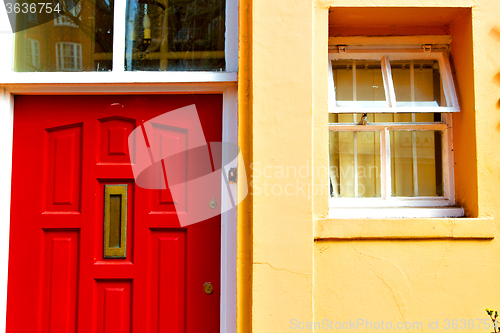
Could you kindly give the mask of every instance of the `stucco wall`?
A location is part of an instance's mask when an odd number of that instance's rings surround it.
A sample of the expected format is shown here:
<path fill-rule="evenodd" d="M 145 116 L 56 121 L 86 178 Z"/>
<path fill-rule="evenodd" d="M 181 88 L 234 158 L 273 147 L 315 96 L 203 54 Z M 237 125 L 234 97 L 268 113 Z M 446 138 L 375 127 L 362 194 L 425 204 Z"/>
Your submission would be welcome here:
<path fill-rule="evenodd" d="M 413 327 L 404 331 L 450 332 L 453 319 L 487 319 L 484 307 L 500 308 L 498 269 L 494 260 L 500 248 L 496 236 L 496 218 L 500 213 L 497 206 L 500 183 L 500 155 L 497 148 L 500 142 L 500 63 L 498 56 L 500 49 L 500 2 L 491 0 L 330 0 L 304 1 L 245 0 L 240 3 L 240 53 L 239 94 L 240 144 L 246 155 L 253 195 L 239 208 L 239 279 L 238 332 L 280 332 L 297 331 L 298 323 L 329 321 L 340 322 L 361 320 L 375 322 L 411 322 Z M 424 34 L 441 32 L 452 35 L 451 59 L 456 71 L 456 81 L 462 112 L 454 117 L 455 176 L 457 202 L 464 207 L 469 219 L 343 220 L 328 219 L 328 189 L 325 181 L 328 149 L 327 114 L 327 67 L 329 11 L 340 7 L 358 7 L 407 8 L 418 7 L 436 11 L 405 29 L 378 27 L 378 34 Z M 363 16 L 351 20 L 359 35 L 374 29 L 363 29 Z M 490 332 L 476 323 L 467 331 Z M 433 15 L 437 17 L 434 26 L 430 20 Z M 446 329 L 446 319 L 450 319 L 450 329 Z M 366 327 L 360 325 L 357 331 L 366 331 Z"/>

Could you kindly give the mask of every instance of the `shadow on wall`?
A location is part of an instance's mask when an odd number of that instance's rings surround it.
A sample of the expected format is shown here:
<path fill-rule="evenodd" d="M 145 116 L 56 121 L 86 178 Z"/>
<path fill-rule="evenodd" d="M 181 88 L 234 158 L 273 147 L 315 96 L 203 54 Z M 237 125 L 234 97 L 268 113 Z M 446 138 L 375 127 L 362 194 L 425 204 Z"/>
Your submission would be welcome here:
<path fill-rule="evenodd" d="M 500 41 L 500 29 L 499 27 L 495 27 L 490 31 L 490 35 L 499 41 Z M 493 81 L 498 85 L 500 85 L 500 72 L 494 76 Z M 497 109 L 500 109 L 500 97 L 496 105 Z M 497 130 L 500 131 L 500 122 L 497 126 Z"/>
<path fill-rule="evenodd" d="M 499 41 L 500 41 L 500 28 L 496 27 L 495 27 L 490 31 L 490 35 Z M 497 85 L 500 85 L 500 73 L 497 73 L 494 77 L 494 83 L 495 81 Z M 498 102 L 497 107 L 500 106 L 500 98 L 499 100 L 499 104 Z"/>

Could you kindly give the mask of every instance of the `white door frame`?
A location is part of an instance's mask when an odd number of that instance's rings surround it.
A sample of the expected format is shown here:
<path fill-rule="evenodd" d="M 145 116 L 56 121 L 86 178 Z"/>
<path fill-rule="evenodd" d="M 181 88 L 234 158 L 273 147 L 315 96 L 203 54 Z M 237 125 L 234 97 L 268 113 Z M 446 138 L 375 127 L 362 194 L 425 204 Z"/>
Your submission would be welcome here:
<path fill-rule="evenodd" d="M 235 82 L 220 82 L 210 84 L 142 84 L 138 85 L 102 84 L 59 85 L 47 84 L 34 84 L 12 85 L 0 87 L 0 155 L 4 161 L 0 166 L 0 177 L 2 185 L 0 189 L 0 221 L 4 222 L 0 224 L 0 331 L 5 333 L 9 242 L 11 187 L 13 129 L 13 118 L 15 110 L 14 95 L 66 95 L 111 94 L 152 94 L 197 93 L 210 93 L 223 94 L 223 126 L 222 141 L 237 144 L 237 88 Z M 221 284 L 220 317 L 220 333 L 236 333 L 236 273 L 237 227 L 236 208 L 221 214 Z M 231 201 L 227 191 L 222 191 L 221 207 L 226 207 Z M 232 193 L 236 193 L 236 184 L 230 184 Z M 223 151 L 223 160 L 227 160 L 225 155 Z M 236 163 L 230 167 L 237 167 Z"/>

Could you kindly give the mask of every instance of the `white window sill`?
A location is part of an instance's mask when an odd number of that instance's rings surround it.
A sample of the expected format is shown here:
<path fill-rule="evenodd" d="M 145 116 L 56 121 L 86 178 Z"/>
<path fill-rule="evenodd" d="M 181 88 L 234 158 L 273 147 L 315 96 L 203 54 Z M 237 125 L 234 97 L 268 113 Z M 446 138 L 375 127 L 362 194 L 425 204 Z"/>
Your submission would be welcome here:
<path fill-rule="evenodd" d="M 93 71 L 91 72 L 12 72 L 3 73 L 0 84 L 29 84 L 54 83 L 68 83 L 83 84 L 96 83 L 100 84 L 115 83 L 197 83 L 237 82 L 237 72 L 222 72 L 210 71 L 200 72 L 196 71 L 188 72 L 162 71 L 153 71 L 149 72 L 133 71 L 128 72 L 120 71 L 99 72 Z"/>
<path fill-rule="evenodd" d="M 463 208 L 459 207 L 392 207 L 370 208 L 355 207 L 349 208 L 344 208 L 330 207 L 329 217 L 333 219 L 343 219 L 378 218 L 450 218 L 463 217 L 464 213 Z"/>
<path fill-rule="evenodd" d="M 496 233 L 494 220 L 489 218 L 408 218 L 404 219 L 396 218 L 374 219 L 376 218 L 349 219 L 329 218 L 316 220 L 314 233 L 316 240 L 331 239 L 331 240 L 368 239 L 486 239 L 493 239 Z"/>

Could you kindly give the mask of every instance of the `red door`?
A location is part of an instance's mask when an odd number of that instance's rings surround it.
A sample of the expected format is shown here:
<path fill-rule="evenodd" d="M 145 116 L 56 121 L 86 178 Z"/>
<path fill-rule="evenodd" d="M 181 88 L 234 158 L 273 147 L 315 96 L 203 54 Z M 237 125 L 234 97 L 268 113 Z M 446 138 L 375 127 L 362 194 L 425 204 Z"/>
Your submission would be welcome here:
<path fill-rule="evenodd" d="M 128 150 L 128 138 L 135 128 L 144 128 L 143 124 L 154 117 L 195 103 L 206 142 L 220 142 L 222 134 L 222 95 L 139 95 L 133 96 L 16 96 L 15 103 L 13 162 L 7 320 L 7 332 L 104 332 L 108 333 L 149 332 L 219 332 L 220 309 L 220 215 L 186 226 L 181 226 L 178 214 L 188 215 L 196 210 L 187 192 L 193 188 L 177 186 L 175 197 L 169 189 L 144 189 L 135 184 L 132 168 L 138 155 L 139 144 Z M 146 137 L 147 145 L 153 154 L 159 150 L 180 151 L 187 147 L 192 133 L 181 125 L 164 126 Z M 189 179 L 192 166 L 190 152 L 167 161 L 178 164 L 182 177 Z M 220 187 L 197 189 L 211 209 L 220 197 Z M 143 140 L 136 130 L 133 142 Z"/>

